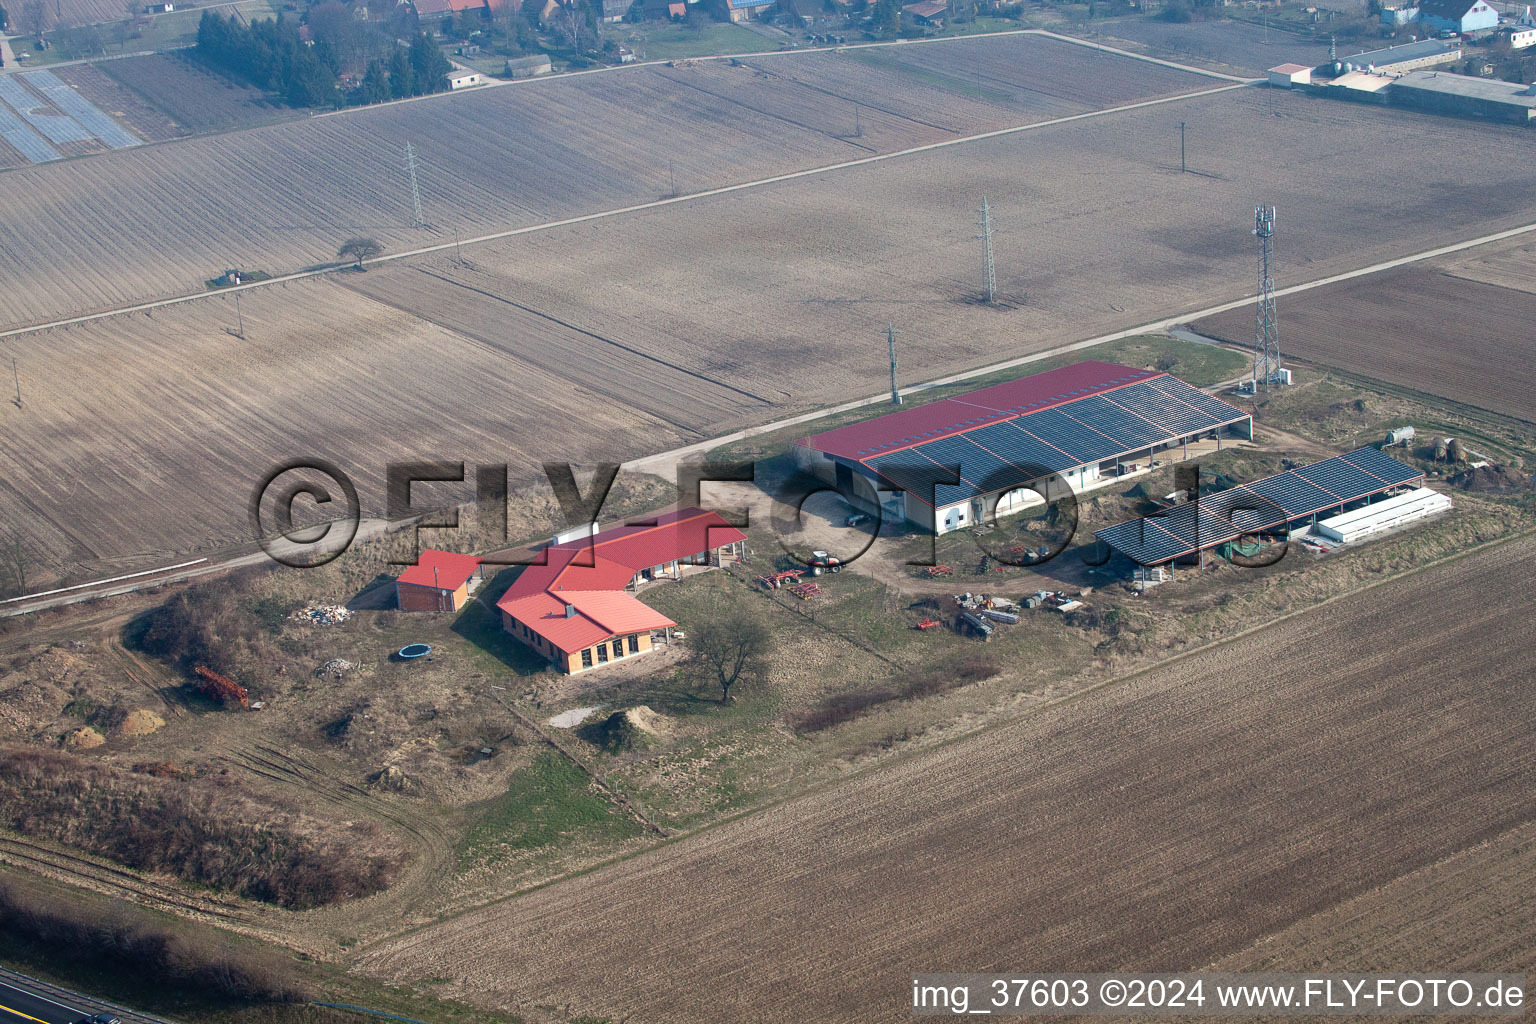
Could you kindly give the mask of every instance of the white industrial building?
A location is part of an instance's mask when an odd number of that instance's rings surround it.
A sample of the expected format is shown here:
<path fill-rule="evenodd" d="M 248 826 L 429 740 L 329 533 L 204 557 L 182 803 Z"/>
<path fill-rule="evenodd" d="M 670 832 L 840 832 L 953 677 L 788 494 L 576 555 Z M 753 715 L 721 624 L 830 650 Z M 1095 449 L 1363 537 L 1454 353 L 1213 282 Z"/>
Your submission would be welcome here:
<path fill-rule="evenodd" d="M 1284 63 L 1268 70 L 1269 85 L 1286 88 L 1292 88 L 1298 85 L 1310 84 L 1313 68 L 1293 63 Z"/>
<path fill-rule="evenodd" d="M 1342 57 L 1331 66 L 1333 74 L 1342 75 L 1352 71 L 1361 71 L 1395 75 L 1422 68 L 1431 67 L 1460 60 L 1462 56 L 1462 47 L 1435 40 L 1425 39 Z"/>
<path fill-rule="evenodd" d="M 1324 538 L 1339 543 L 1351 543 L 1451 509 L 1453 504 L 1449 497 L 1426 487 L 1422 486 L 1317 522 L 1314 530 Z"/>
<path fill-rule="evenodd" d="M 1526 124 L 1536 119 L 1536 87 L 1470 76 L 1420 70 L 1405 75 L 1393 81 L 1390 96 L 1392 104 L 1426 112 Z"/>

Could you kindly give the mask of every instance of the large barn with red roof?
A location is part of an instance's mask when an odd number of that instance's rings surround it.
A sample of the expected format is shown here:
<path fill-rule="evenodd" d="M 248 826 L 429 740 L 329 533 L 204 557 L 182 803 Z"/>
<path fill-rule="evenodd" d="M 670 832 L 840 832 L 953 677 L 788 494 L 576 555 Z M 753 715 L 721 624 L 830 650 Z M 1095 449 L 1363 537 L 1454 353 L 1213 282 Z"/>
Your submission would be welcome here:
<path fill-rule="evenodd" d="M 906 409 L 804 438 L 797 442 L 797 463 L 868 506 L 877 496 L 882 514 L 900 515 L 932 532 L 946 533 L 1054 500 L 1068 490 L 1079 493 L 1222 444 L 1224 438 L 1252 438 L 1252 416 L 1167 373 L 1096 361 L 1086 361 Z"/>
<path fill-rule="evenodd" d="M 687 507 L 646 521 L 625 524 L 576 540 L 553 544 L 542 552 L 542 561 L 524 568 L 498 603 L 505 630 L 570 674 L 650 652 L 654 635 L 662 635 L 678 624 L 643 604 L 633 592 L 648 582 L 680 578 L 687 572 L 742 556 L 746 537 L 716 512 Z"/>

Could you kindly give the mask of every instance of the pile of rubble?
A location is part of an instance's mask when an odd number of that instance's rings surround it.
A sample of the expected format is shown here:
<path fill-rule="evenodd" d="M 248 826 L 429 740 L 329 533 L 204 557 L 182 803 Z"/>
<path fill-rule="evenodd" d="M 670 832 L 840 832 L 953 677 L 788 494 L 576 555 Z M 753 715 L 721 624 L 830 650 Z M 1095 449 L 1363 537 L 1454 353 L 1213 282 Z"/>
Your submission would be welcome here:
<path fill-rule="evenodd" d="M 353 613 L 341 605 L 316 604 L 294 611 L 290 618 L 296 621 L 305 622 L 315 625 L 334 625 L 342 623 L 350 619 Z"/>
<path fill-rule="evenodd" d="M 340 658 L 332 658 L 316 670 L 316 675 L 323 678 L 338 679 L 357 667 L 356 663 Z"/>

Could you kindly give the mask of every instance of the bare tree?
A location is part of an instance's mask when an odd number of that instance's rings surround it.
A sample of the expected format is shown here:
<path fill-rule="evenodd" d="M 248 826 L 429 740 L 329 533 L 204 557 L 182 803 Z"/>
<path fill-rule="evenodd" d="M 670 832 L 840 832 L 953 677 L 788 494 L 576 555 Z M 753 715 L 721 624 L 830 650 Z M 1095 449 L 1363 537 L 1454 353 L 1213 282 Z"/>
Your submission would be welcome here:
<path fill-rule="evenodd" d="M 364 237 L 355 237 L 345 242 L 338 250 L 338 256 L 343 259 L 353 261 L 358 270 L 362 270 L 364 262 L 375 258 L 381 254 L 383 250 L 381 244 L 372 238 Z"/>
<path fill-rule="evenodd" d="M 691 662 L 697 672 L 722 688 L 722 703 L 729 703 L 731 687 L 739 682 L 760 679 L 766 672 L 771 639 L 766 627 L 754 620 L 722 614 L 690 624 Z"/>
<path fill-rule="evenodd" d="M 22 34 L 40 36 L 47 30 L 49 23 L 49 13 L 44 0 L 25 0 L 18 15 L 18 26 Z"/>
<path fill-rule="evenodd" d="M 26 593 L 28 556 L 20 534 L 14 532 L 0 547 L 0 567 L 4 570 L 8 585 L 7 589 L 14 586 L 14 594 L 19 596 Z"/>

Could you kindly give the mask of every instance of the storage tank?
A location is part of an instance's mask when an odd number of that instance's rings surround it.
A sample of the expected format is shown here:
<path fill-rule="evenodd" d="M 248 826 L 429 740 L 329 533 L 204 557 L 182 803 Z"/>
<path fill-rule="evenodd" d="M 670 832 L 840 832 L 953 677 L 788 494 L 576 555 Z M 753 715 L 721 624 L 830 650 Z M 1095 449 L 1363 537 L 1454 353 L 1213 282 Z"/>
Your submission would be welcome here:
<path fill-rule="evenodd" d="M 1447 450 L 1446 455 L 1447 461 L 1454 463 L 1461 462 L 1464 456 L 1461 444 L 1457 439 L 1450 439 L 1447 444 Z"/>
<path fill-rule="evenodd" d="M 1386 443 L 1393 446 L 1410 444 L 1415 435 L 1415 429 L 1411 426 L 1404 426 L 1389 431 L 1386 438 Z"/>

